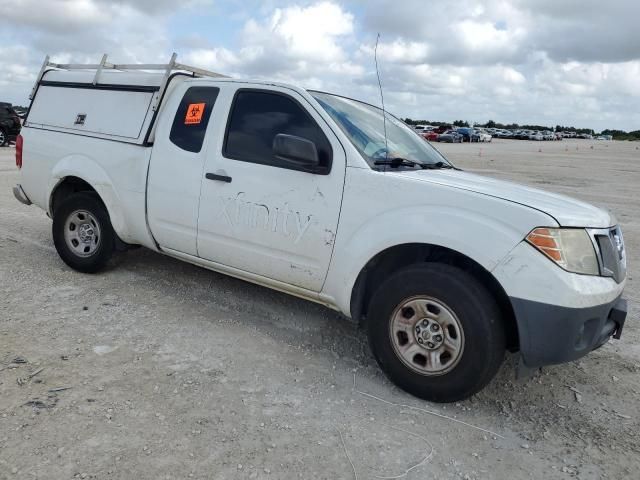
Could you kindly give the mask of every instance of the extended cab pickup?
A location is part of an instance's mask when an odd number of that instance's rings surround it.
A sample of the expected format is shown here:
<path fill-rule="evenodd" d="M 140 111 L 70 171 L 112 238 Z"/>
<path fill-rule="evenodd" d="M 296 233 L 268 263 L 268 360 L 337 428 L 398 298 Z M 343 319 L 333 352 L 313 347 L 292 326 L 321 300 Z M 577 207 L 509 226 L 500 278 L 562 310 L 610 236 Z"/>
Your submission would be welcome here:
<path fill-rule="evenodd" d="M 36 85 L 30 110 L 15 152 L 21 178 L 13 193 L 22 203 L 39 205 L 53 220 L 53 240 L 60 256 L 71 268 L 88 273 L 100 271 L 115 251 L 137 244 L 169 256 L 326 305 L 365 325 L 374 356 L 385 373 L 403 389 L 428 400 L 446 402 L 466 398 L 483 388 L 497 372 L 507 350 L 518 352 L 527 369 L 575 360 L 620 334 L 626 317 L 626 303 L 622 298 L 626 274 L 626 257 L 621 230 L 610 213 L 570 198 L 465 172 L 455 166 L 397 118 L 387 113 L 385 130 L 382 110 L 357 100 L 277 83 L 233 80 L 171 63 L 164 74 L 133 70 L 134 66 L 113 66 L 104 62 L 94 72 L 46 63 Z"/>

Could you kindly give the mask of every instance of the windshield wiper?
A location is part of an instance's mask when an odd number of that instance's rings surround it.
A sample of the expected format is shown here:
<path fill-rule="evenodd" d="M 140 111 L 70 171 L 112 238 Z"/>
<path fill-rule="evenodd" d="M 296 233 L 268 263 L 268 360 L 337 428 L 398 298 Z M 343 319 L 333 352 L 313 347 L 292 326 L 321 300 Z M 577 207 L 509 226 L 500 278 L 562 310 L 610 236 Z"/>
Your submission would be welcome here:
<path fill-rule="evenodd" d="M 393 168 L 397 168 L 402 166 L 415 167 L 419 167 L 423 169 L 453 169 L 454 167 L 450 165 L 443 162 L 439 162 L 431 164 L 424 163 L 416 161 L 403 158 L 391 158 L 393 159 L 378 160 L 374 162 L 374 165 L 379 166 L 390 166 Z"/>
<path fill-rule="evenodd" d="M 422 167 L 425 165 L 421 163 L 416 161 L 401 158 L 390 158 L 383 160 L 378 160 L 374 162 L 374 165 L 379 166 L 390 166 L 394 168 L 397 168 L 401 166 L 415 167 L 417 166 Z"/>
<path fill-rule="evenodd" d="M 433 164 L 425 164 L 425 168 L 430 169 L 456 169 L 455 167 L 450 164 L 445 163 L 440 161 Z"/>

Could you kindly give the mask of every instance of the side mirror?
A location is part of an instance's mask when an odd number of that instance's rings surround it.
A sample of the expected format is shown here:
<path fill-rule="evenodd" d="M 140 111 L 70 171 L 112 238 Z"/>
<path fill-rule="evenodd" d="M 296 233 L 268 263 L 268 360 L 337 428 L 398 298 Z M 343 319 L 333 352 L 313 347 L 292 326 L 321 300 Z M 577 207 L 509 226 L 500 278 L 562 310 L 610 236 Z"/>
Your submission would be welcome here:
<path fill-rule="evenodd" d="M 277 159 L 295 168 L 303 171 L 314 172 L 320 167 L 320 162 L 317 148 L 314 142 L 297 136 L 283 134 L 279 134 L 274 138 L 273 145 L 273 153 Z"/>

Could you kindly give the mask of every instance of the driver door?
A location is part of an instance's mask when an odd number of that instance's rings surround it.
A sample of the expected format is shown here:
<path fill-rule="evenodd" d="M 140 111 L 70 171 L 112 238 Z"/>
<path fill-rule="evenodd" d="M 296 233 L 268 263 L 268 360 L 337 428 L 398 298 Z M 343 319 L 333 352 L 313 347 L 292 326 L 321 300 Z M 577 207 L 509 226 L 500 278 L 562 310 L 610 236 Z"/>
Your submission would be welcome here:
<path fill-rule="evenodd" d="M 217 102 L 228 102 L 228 118 L 213 137 L 220 143 L 209 149 L 205 163 L 205 178 L 202 187 L 198 231 L 198 253 L 200 257 L 230 267 L 315 292 L 321 291 L 328 270 L 338 224 L 345 177 L 345 153 L 337 138 L 309 101 L 293 90 L 268 86 L 259 89 L 230 85 L 224 88 Z M 326 167 L 313 173 L 281 160 L 273 153 L 274 138 L 280 134 L 291 135 L 311 141 L 316 145 L 321 163 Z"/>

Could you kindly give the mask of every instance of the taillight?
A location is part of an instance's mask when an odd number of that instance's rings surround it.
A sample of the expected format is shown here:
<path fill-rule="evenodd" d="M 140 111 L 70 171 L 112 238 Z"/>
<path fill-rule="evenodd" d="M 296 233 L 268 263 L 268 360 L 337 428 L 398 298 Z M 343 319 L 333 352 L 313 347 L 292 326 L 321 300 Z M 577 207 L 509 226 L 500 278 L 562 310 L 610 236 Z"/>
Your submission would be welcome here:
<path fill-rule="evenodd" d="M 16 148 L 16 165 L 18 169 L 22 169 L 23 159 L 23 139 L 22 135 L 18 135 L 16 141 L 15 150 Z"/>

